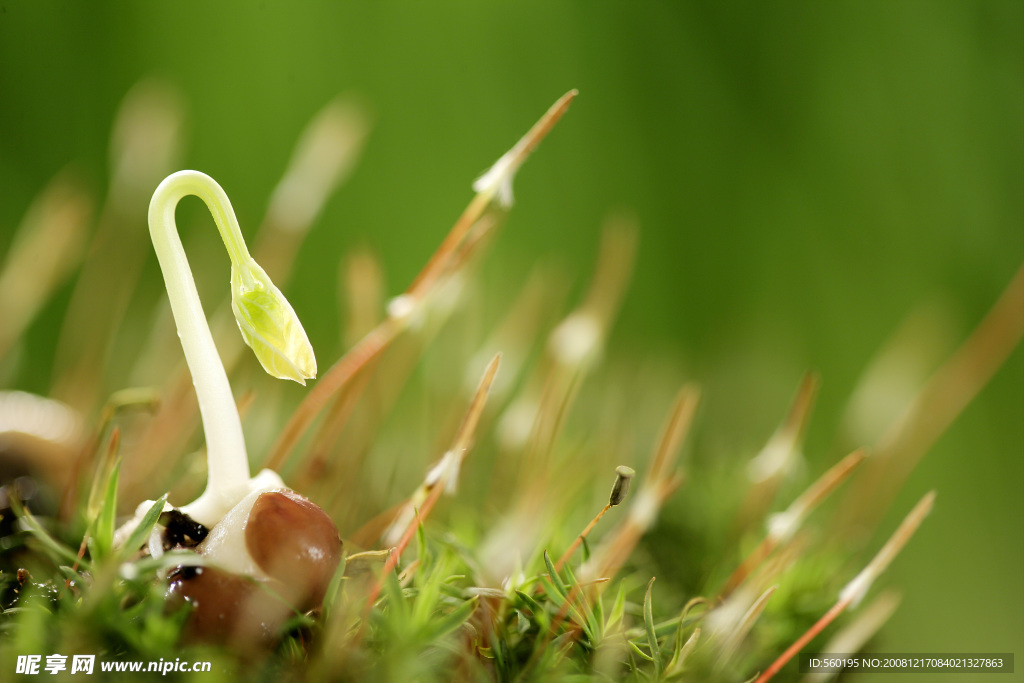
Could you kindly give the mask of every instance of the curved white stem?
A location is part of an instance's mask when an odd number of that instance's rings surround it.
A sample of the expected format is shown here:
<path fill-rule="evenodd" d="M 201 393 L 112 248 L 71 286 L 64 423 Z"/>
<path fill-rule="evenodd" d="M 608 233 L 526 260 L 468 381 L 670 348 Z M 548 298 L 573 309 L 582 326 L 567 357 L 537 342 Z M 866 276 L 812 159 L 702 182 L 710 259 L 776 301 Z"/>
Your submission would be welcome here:
<path fill-rule="evenodd" d="M 175 222 L 175 208 L 182 197 L 192 194 L 202 199 L 211 212 L 234 265 L 250 260 L 230 201 L 220 186 L 211 177 L 196 171 L 181 171 L 166 178 L 155 191 L 149 210 L 150 233 L 163 275 L 178 333 L 195 388 L 207 444 L 208 474 L 207 488 L 199 499 L 185 508 L 188 514 L 204 525 L 211 526 L 251 490 L 247 454 L 240 420 L 227 377 L 208 326 Z M 274 485 L 281 486 L 279 477 Z"/>

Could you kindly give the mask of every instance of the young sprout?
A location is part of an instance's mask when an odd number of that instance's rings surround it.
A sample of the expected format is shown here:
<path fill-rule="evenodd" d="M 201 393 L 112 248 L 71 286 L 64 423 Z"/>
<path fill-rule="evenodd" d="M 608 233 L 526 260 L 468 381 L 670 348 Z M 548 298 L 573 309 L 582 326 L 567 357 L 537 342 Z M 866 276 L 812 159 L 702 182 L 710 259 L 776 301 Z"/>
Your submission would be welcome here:
<path fill-rule="evenodd" d="M 232 309 L 242 336 L 269 374 L 302 383 L 316 375 L 316 363 L 311 345 L 291 305 L 249 254 L 227 195 L 212 178 L 196 171 L 181 171 L 166 178 L 156 189 L 149 210 L 150 233 L 166 285 L 172 312 L 195 388 L 207 441 L 208 485 L 199 499 L 165 516 L 166 532 L 150 535 L 150 553 L 160 555 L 166 544 L 177 545 L 187 536 L 211 566 L 179 568 L 171 577 L 167 597 L 193 604 L 186 630 L 188 637 L 205 641 L 270 643 L 291 609 L 311 610 L 319 605 L 340 560 L 341 541 L 332 519 L 314 503 L 287 489 L 275 471 L 265 469 L 251 479 L 241 423 L 223 365 L 216 349 L 175 224 L 175 205 L 186 195 L 196 195 L 209 207 L 231 260 Z M 122 539 L 138 524 L 139 515 L 119 532 Z M 270 586 L 270 592 L 258 589 L 257 582 Z M 140 512 L 152 506 L 144 503 Z"/>
<path fill-rule="evenodd" d="M 267 469 L 251 479 L 241 424 L 225 371 L 215 347 L 177 229 L 173 212 L 183 196 L 197 195 L 210 209 L 231 261 L 232 309 L 243 337 L 269 375 L 303 383 L 317 374 L 313 350 L 293 308 L 259 265 L 250 257 L 228 197 L 211 177 L 196 171 L 181 171 L 166 178 L 155 191 L 149 209 L 150 234 L 160 264 L 185 357 L 193 379 L 207 443 L 208 486 L 199 499 L 180 509 L 209 528 L 252 491 L 284 487 L 279 475 Z"/>

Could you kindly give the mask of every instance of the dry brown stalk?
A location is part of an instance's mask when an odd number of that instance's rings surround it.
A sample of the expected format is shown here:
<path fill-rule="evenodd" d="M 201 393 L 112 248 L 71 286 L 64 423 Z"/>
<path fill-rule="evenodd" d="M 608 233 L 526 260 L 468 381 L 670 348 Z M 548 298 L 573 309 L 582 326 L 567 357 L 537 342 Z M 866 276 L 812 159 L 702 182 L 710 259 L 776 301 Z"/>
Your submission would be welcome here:
<path fill-rule="evenodd" d="M 864 596 L 873 582 L 888 566 L 908 542 L 932 508 L 936 492 L 932 491 L 925 495 L 904 519 L 894 533 L 867 565 L 841 592 L 839 599 L 826 613 L 772 663 L 764 673 L 756 679 L 756 683 L 763 683 L 771 679 L 790 660 L 844 611 L 851 606 L 856 606 Z"/>
<path fill-rule="evenodd" d="M 1015 275 L 996 303 L 963 344 L 920 390 L 905 413 L 891 424 L 874 449 L 861 476 L 845 497 L 840 517 L 840 527 L 843 533 L 867 532 L 875 528 L 909 475 L 920 460 L 987 383 L 1019 343 L 1024 333 L 1024 265 Z"/>
<path fill-rule="evenodd" d="M 404 551 L 414 536 L 416 531 L 429 514 L 441 495 L 458 474 L 460 466 L 470 447 L 491 386 L 500 364 L 500 354 L 495 356 L 485 371 L 477 391 L 473 398 L 450 448 L 435 467 L 428 474 L 423 484 L 413 495 L 409 503 L 413 512 L 412 518 L 405 527 L 403 533 L 386 561 L 379 580 L 368 597 L 366 610 L 371 609 L 378 596 L 389 573 L 395 569 Z"/>
<path fill-rule="evenodd" d="M 742 531 L 759 522 L 771 506 L 784 479 L 800 461 L 800 450 L 821 380 L 815 373 L 807 372 L 803 378 L 786 417 L 762 449 L 747 465 L 751 485 L 745 496 L 742 508 L 737 517 L 738 531 Z"/>
<path fill-rule="evenodd" d="M 855 469 L 864 461 L 866 454 L 862 449 L 850 454 L 823 474 L 791 504 L 787 510 L 769 519 L 769 532 L 762 541 L 744 560 L 726 582 L 722 590 L 721 597 L 725 598 L 781 543 L 787 542 L 798 529 L 808 514 L 850 476 Z"/>
<path fill-rule="evenodd" d="M 674 470 L 680 448 L 692 423 L 692 419 L 699 401 L 700 393 L 695 385 L 686 385 L 680 390 L 670 411 L 660 439 L 653 453 L 650 470 L 655 476 L 647 475 L 633 497 L 627 517 L 605 538 L 589 560 L 582 566 L 579 573 L 582 582 L 597 578 L 614 578 L 634 549 L 641 538 L 654 522 L 661 508 L 670 495 L 682 484 L 683 476 Z"/>
<path fill-rule="evenodd" d="M 326 372 L 294 412 L 266 457 L 265 466 L 274 469 L 279 468 L 298 443 L 304 433 L 332 398 L 360 371 L 372 360 L 378 357 L 407 325 L 410 314 L 433 290 L 436 283 L 448 269 L 470 231 L 485 214 L 495 198 L 492 191 L 476 194 L 435 252 L 401 297 L 393 303 L 396 309 Z M 577 92 L 571 91 L 558 100 L 513 149 L 517 164 L 521 163 L 564 114 Z"/>

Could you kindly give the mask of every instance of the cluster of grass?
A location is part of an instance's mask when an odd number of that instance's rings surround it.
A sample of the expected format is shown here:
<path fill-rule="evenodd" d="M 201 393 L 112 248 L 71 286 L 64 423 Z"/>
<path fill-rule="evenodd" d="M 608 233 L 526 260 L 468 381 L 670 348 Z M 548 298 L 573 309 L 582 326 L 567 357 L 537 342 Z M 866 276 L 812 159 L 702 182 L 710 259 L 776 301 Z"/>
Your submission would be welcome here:
<path fill-rule="evenodd" d="M 562 98 L 476 185 L 472 201 L 407 291 L 384 305 L 379 264 L 365 252 L 348 258 L 344 271 L 346 351 L 298 401 L 262 383 L 242 361 L 223 307 L 210 317 L 224 364 L 249 391 L 238 400 L 250 438 L 271 444 L 254 452 L 332 516 L 346 541 L 346 555 L 319 610 L 292 614 L 272 649 L 235 641 L 225 648 L 181 641 L 188 612 L 165 604 L 166 572 L 179 565 L 203 563 L 194 552 L 169 552 L 156 559 L 140 549 L 160 515 L 162 497 L 123 546 L 113 543 L 117 520 L 141 500 L 169 490 L 172 503 L 189 499 L 203 481 L 192 453 L 198 416 L 187 370 L 174 364 L 173 335 L 165 312 L 133 325 L 128 302 L 117 293 L 134 285 L 144 253 L 139 238 L 120 239 L 123 226 L 141 232 L 145 196 L 170 168 L 177 130 L 167 93 L 144 92 L 126 105 L 110 195 L 100 217 L 95 243 L 115 242 L 122 267 L 114 274 L 100 259 L 82 263 L 67 313 L 75 352 L 56 362 L 58 401 L 24 396 L 25 411 L 66 410 L 68 403 L 95 417 L 93 427 L 54 437 L 26 428 L 17 447 L 31 465 L 26 476 L 8 484 L 0 550 L 0 671 L 13 672 L 18 655 L 87 653 L 106 661 L 211 660 L 216 675 L 263 680 L 748 680 L 795 676 L 792 655 L 828 627 L 833 644 L 815 641 L 816 649 L 855 652 L 873 636 L 894 608 L 889 592 L 849 616 L 933 505 L 929 493 L 884 544 L 872 535 L 898 483 L 1021 338 L 1024 277 L 1018 275 L 988 318 L 940 371 L 905 402 L 906 409 L 869 452 L 856 451 L 792 494 L 818 380 L 806 376 L 784 421 L 748 467 L 719 472 L 680 464 L 700 398 L 699 388 L 655 386 L 637 405 L 623 406 L 612 384 L 585 383 L 599 363 L 632 267 L 636 227 L 626 218 L 610 219 L 590 285 L 576 306 L 561 312 L 559 274 L 539 270 L 504 313 L 481 312 L 493 303 L 474 290 L 476 264 L 509 210 L 513 174 L 568 108 L 573 92 Z M 280 283 L 286 281 L 301 238 L 357 153 L 366 126 L 349 104 L 335 102 L 313 121 L 271 203 L 253 252 Z M 0 276 L 26 280 L 0 339 L 3 354 L 62 278 L 77 270 L 88 202 L 62 178 L 40 201 L 19 237 L 24 254 L 62 234 L 69 249 L 49 248 L 31 273 L 14 257 Z M 127 376 L 104 377 L 97 357 L 110 348 L 138 348 L 135 376 L 167 375 L 160 388 L 109 392 L 107 384 L 129 385 Z M 691 492 L 686 532 L 673 541 L 642 545 L 664 505 L 684 484 Z M 679 566 L 677 583 L 656 582 L 648 568 L 654 555 Z M 667 414 L 660 433 L 623 429 L 622 409 L 646 428 L 652 412 Z M 829 498 L 848 482 L 854 488 L 841 503 Z M 124 302 L 96 310 L 95 301 Z M 402 402 L 431 407 L 420 414 Z M 473 478 L 462 476 L 472 456 Z M 396 505 L 390 491 L 406 490 Z"/>

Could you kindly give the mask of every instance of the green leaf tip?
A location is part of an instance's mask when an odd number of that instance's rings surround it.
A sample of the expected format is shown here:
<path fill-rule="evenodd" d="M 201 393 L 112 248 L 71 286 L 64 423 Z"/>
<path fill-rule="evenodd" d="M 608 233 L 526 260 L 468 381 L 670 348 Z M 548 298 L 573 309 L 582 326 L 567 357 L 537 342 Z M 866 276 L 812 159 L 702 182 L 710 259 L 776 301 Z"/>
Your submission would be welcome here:
<path fill-rule="evenodd" d="M 246 262 L 232 265 L 232 309 L 244 341 L 252 350 L 267 373 L 281 379 L 289 379 L 305 385 L 305 380 L 315 378 L 317 371 L 315 355 L 302 324 L 288 301 L 261 267 L 250 258 Z"/>

